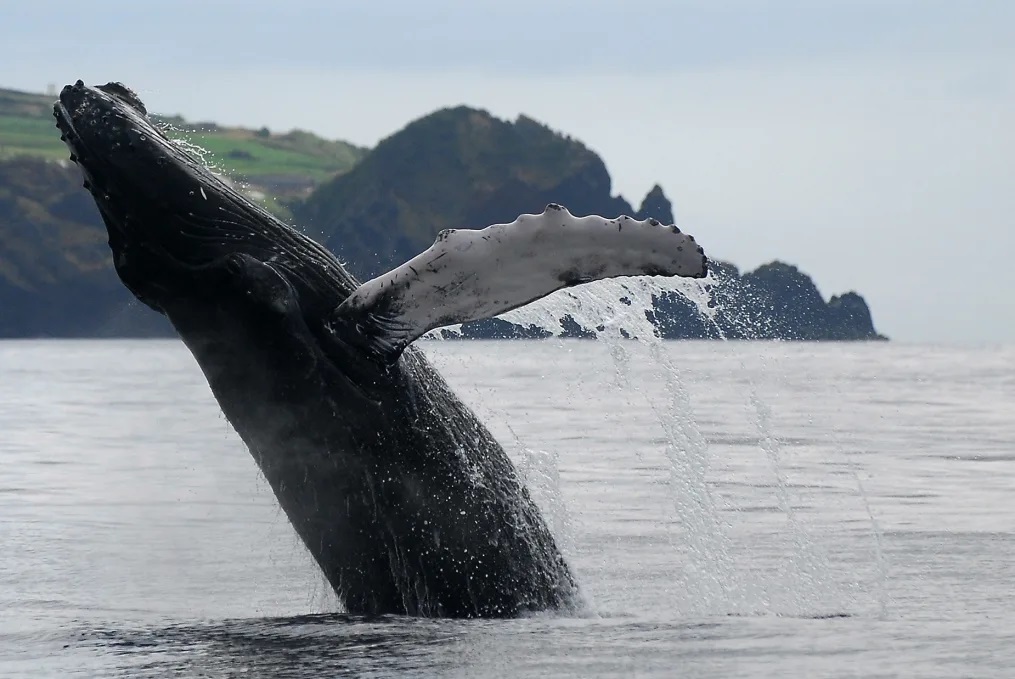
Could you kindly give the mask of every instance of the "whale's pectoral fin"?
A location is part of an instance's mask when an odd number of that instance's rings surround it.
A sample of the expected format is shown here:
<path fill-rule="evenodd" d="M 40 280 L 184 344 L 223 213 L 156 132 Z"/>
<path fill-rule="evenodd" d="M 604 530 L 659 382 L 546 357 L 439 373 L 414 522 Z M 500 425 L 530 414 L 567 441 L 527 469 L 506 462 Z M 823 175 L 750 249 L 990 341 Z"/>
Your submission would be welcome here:
<path fill-rule="evenodd" d="M 491 317 L 523 305 L 563 288 L 596 280 L 622 276 L 655 275 L 703 278 L 707 273 L 707 258 L 692 237 L 655 220 L 639 221 L 627 216 L 611 219 L 597 216 L 575 217 L 563 207 L 551 204 L 539 215 L 523 215 L 510 224 L 497 224 L 481 230 L 443 230 L 430 248 L 404 264 L 363 284 L 338 307 L 330 323 L 336 332 L 351 333 L 372 353 L 384 361 L 393 361 L 408 344 L 431 329 Z"/>

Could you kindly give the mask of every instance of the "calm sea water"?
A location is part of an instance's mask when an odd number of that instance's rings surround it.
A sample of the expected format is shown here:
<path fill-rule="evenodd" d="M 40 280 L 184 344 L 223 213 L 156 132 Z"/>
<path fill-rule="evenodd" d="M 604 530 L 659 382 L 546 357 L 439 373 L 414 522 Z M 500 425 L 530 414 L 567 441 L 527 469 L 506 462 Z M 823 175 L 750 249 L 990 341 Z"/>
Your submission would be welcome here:
<path fill-rule="evenodd" d="M 199 371 L 182 344 L 166 341 L 0 342 L 0 676 L 372 676 L 1003 677 L 1015 662 L 1015 347 L 962 349 L 886 344 L 670 343 L 655 349 L 633 342 L 429 342 L 425 348 L 467 402 L 487 421 L 524 472 L 580 579 L 588 603 L 582 612 L 504 621 L 455 621 L 345 616 L 291 530 L 245 449 L 219 412 Z"/>

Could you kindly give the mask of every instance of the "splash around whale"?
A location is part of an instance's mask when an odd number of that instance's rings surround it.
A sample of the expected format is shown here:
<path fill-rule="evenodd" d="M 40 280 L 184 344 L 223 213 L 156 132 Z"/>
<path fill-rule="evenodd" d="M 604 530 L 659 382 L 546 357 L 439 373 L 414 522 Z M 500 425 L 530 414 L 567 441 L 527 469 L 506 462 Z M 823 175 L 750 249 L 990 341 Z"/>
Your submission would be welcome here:
<path fill-rule="evenodd" d="M 94 198 L 107 228 L 115 270 L 126 287 L 142 302 L 167 316 L 198 362 L 224 414 L 245 443 L 297 533 L 350 613 L 464 617 L 505 616 L 574 605 L 579 598 L 575 578 L 507 455 L 475 415 L 459 400 L 412 342 L 431 329 L 503 313 L 565 287 L 609 277 L 645 275 L 705 277 L 706 257 L 690 235 L 652 220 L 574 216 L 560 206 L 481 230 L 442 230 L 432 247 L 399 267 L 360 285 L 329 251 L 241 196 L 155 126 L 138 96 L 118 82 L 91 88 L 80 81 L 64 88 L 54 109 L 57 125 Z"/>

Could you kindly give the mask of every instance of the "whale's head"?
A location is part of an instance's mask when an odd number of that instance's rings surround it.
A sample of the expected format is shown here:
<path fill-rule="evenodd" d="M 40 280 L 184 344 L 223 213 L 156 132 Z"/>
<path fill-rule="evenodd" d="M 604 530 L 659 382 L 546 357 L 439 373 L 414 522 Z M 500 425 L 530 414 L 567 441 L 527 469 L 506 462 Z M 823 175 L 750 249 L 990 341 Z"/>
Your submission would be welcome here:
<path fill-rule="evenodd" d="M 318 363 L 333 365 L 349 394 L 359 395 L 358 380 L 344 375 L 356 365 L 325 324 L 330 314 L 358 285 L 330 252 L 244 197 L 184 145 L 172 139 L 150 118 L 140 98 L 118 82 L 91 88 L 80 81 L 64 88 L 54 109 L 57 125 L 106 224 L 115 270 L 126 287 L 143 303 L 167 316 L 203 367 L 216 393 L 236 392 L 223 398 L 223 406 L 240 408 L 234 418 L 246 416 L 244 392 L 269 392 L 280 370 L 272 368 L 279 361 L 291 361 L 291 374 L 309 374 Z"/>
<path fill-rule="evenodd" d="M 301 303 L 310 307 L 331 308 L 354 288 L 356 284 L 324 248 L 240 195 L 232 186 L 210 170 L 189 147 L 170 138 L 149 116 L 145 106 L 135 93 L 119 82 L 91 87 L 80 81 L 63 89 L 53 111 L 62 137 L 84 176 L 84 186 L 92 193 L 106 226 L 115 269 L 126 286 L 142 301 L 161 313 L 183 299 L 193 307 L 212 298 L 205 273 L 238 256 L 270 266 L 298 293 Z"/>

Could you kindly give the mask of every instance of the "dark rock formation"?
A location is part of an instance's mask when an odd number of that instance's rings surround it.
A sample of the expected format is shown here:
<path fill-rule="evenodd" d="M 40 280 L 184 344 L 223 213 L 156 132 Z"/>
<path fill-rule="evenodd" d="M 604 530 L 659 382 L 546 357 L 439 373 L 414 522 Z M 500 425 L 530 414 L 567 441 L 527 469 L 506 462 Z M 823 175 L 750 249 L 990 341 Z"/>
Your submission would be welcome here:
<path fill-rule="evenodd" d="M 779 262 L 772 262 L 742 276 L 733 264 L 714 261 L 711 289 L 712 302 L 709 316 L 703 313 L 683 296 L 674 293 L 655 299 L 655 310 L 650 316 L 662 337 L 670 339 L 695 338 L 814 340 L 858 340 L 885 339 L 874 330 L 870 312 L 863 298 L 853 292 L 834 297 L 827 304 L 811 278 L 793 266 Z"/>
<path fill-rule="evenodd" d="M 666 224 L 672 224 L 676 222 L 672 208 L 672 203 L 665 195 L 661 187 L 657 183 L 645 197 L 639 209 L 634 217 L 640 220 L 654 218 Z"/>

